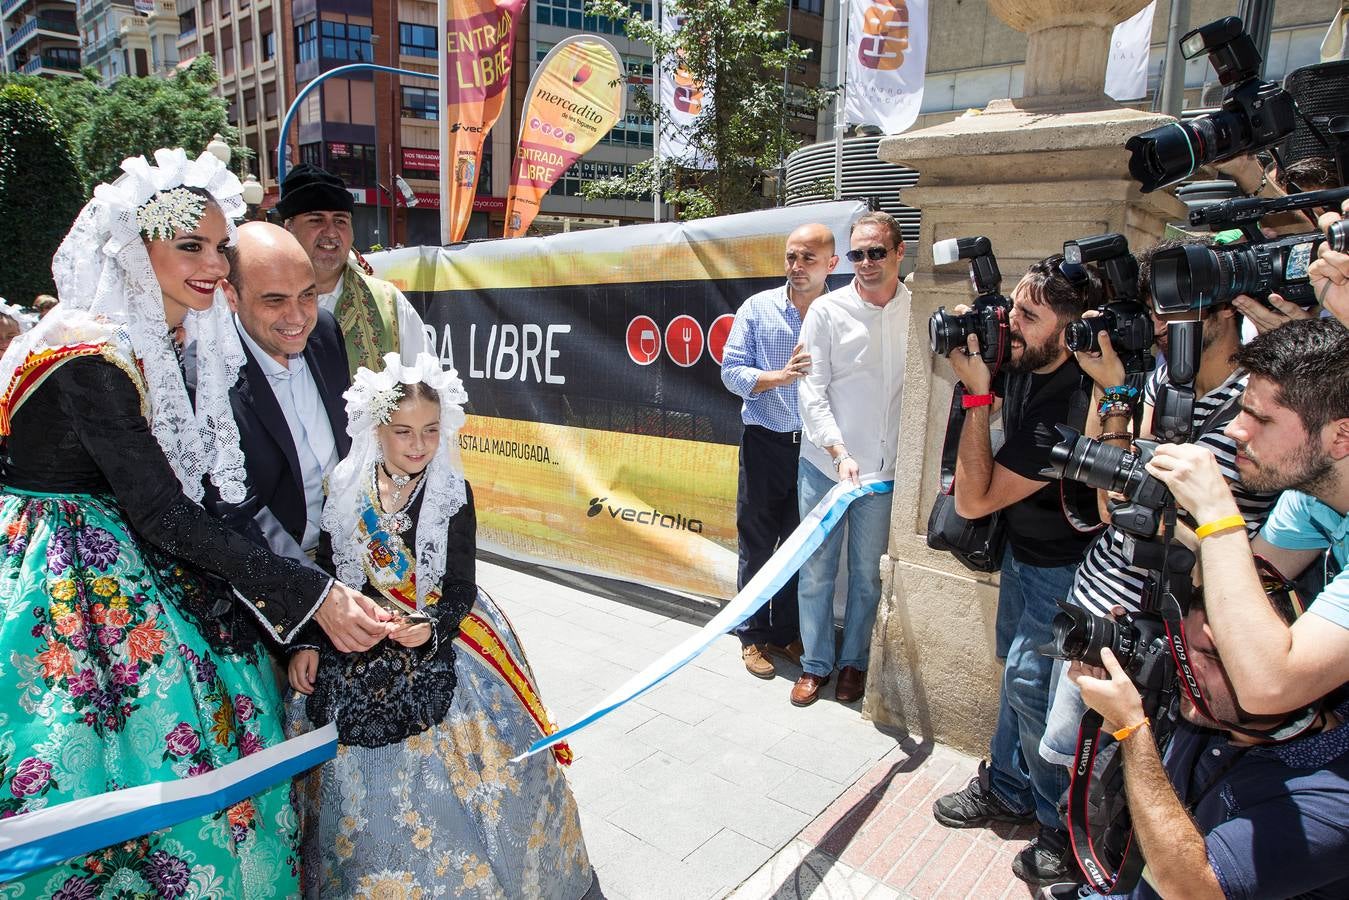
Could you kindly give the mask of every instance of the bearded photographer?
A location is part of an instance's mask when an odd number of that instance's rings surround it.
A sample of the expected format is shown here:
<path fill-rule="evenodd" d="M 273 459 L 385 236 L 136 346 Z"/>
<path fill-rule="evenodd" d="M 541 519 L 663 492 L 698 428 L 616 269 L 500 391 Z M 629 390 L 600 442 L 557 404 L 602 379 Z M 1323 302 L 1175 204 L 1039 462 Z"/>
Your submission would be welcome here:
<path fill-rule="evenodd" d="M 1039 822 L 1039 836 L 1014 859 L 1013 869 L 1019 878 L 1037 884 L 1060 880 L 1071 871 L 1057 801 L 1067 786 L 1066 771 L 1045 762 L 1036 752 L 1045 721 L 1053 661 L 1037 651 L 1050 638 L 1056 600 L 1064 596 L 1095 530 L 1080 531 L 1066 519 L 1060 492 L 1076 493 L 1079 507 L 1094 510 L 1090 489 L 1042 475 L 1050 453 L 1036 438 L 1036 431 L 1068 419 L 1071 399 L 1082 383 L 1081 371 L 1064 343 L 1064 327 L 1101 298 L 1100 283 L 1082 267 L 1064 267 L 1062 256 L 1053 256 L 1032 265 L 1015 289 L 1009 323 L 1011 350 L 1003 409 L 1005 442 L 995 455 L 990 442 L 990 416 L 995 407 L 991 372 L 979 352 L 979 337 L 971 334 L 966 345 L 947 356 L 966 391 L 954 484 L 955 507 L 959 515 L 973 520 L 1001 510 L 1009 544 L 1001 568 L 996 634 L 998 655 L 1006 661 L 996 729 L 991 742 L 990 760 L 964 790 L 939 798 L 932 807 L 935 819 L 949 828 L 977 827 L 996 822 Z"/>
<path fill-rule="evenodd" d="M 1236 446 L 1243 484 L 1269 491 L 1286 490 L 1256 540 L 1248 540 L 1242 513 L 1211 454 L 1196 446 L 1162 445 L 1147 470 L 1169 487 L 1177 503 L 1199 523 L 1199 556 L 1215 642 L 1228 658 L 1228 671 L 1243 708 L 1253 713 L 1275 713 L 1310 702 L 1349 682 L 1349 571 L 1342 570 L 1349 560 L 1349 332 L 1335 320 L 1319 319 L 1292 323 L 1258 337 L 1237 354 L 1238 363 L 1251 373 L 1240 414 L 1226 429 Z M 1287 577 L 1295 576 L 1327 554 L 1342 568 L 1291 628 L 1268 611 L 1252 554 L 1259 554 Z"/>
<path fill-rule="evenodd" d="M 1120 745 L 1125 789 L 1134 832 L 1146 869 L 1128 898 L 1349 897 L 1349 771 L 1349 704 L 1318 699 L 1310 713 L 1291 723 L 1285 714 L 1253 715 L 1232 691 L 1232 658 L 1221 653 L 1198 591 L 1184 624 L 1192 670 L 1209 717 L 1182 691 L 1179 722 L 1162 756 L 1138 691 L 1109 648 L 1100 651 L 1104 670 L 1075 661 L 1067 672 L 1089 705 L 1104 717 L 1103 733 L 1111 732 Z M 1293 620 L 1293 606 L 1286 591 L 1269 596 L 1260 590 L 1250 601 L 1283 627 Z M 1047 892 L 1050 897 L 1079 896 L 1074 885 Z"/>
<path fill-rule="evenodd" d="M 1235 413 L 1246 384 L 1246 374 L 1231 359 L 1241 345 L 1241 318 L 1228 303 L 1203 310 L 1201 350 L 1193 387 L 1195 396 L 1191 424 L 1194 443 L 1208 449 L 1224 481 L 1233 484 L 1230 493 L 1254 536 L 1277 497 L 1277 492 L 1258 489 L 1244 482 L 1238 469 L 1236 441 L 1223 433 L 1223 426 Z M 1074 580 L 1068 601 L 1096 615 L 1108 615 L 1118 607 L 1133 613 L 1141 608 L 1151 569 L 1135 556 L 1157 545 L 1111 525 L 1092 545 Z M 1151 436 L 1154 408 L 1159 390 L 1169 379 L 1167 364 L 1162 358 L 1139 397 L 1124 386 L 1125 370 L 1106 335 L 1100 336 L 1101 353 L 1078 353 L 1078 361 L 1094 382 L 1093 407 L 1099 414 L 1088 416 L 1088 434 L 1125 449 L 1132 442 L 1135 405 L 1142 403 L 1138 436 Z M 1073 763 L 1084 704 L 1072 681 L 1058 676 L 1063 664 L 1059 664 L 1044 735 L 1039 748 L 1041 757 L 1064 768 Z M 1151 261 L 1154 254 L 1186 242 L 1163 242 L 1137 254 L 1140 276 L 1141 300 L 1151 308 Z M 1194 313 L 1163 317 L 1154 312 L 1153 318 L 1159 350 L 1167 350 L 1169 319 L 1195 317 Z"/>

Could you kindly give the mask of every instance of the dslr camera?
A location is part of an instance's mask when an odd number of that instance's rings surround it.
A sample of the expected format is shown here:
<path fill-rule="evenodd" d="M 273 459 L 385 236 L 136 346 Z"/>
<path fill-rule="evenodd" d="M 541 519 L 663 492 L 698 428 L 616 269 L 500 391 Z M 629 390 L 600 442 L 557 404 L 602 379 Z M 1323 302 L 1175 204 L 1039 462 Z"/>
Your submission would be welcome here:
<path fill-rule="evenodd" d="M 1226 90 L 1218 112 L 1158 127 L 1130 138 L 1125 147 L 1130 151 L 1129 170 L 1145 194 L 1184 179 L 1201 166 L 1273 145 L 1293 131 L 1296 125 L 1296 104 L 1291 94 L 1279 85 L 1259 78 L 1261 56 L 1238 18 L 1229 16 L 1196 29 L 1181 37 L 1180 50 L 1187 60 L 1206 54 Z"/>
<path fill-rule="evenodd" d="M 979 236 L 944 240 L 933 244 L 934 265 L 945 265 L 961 259 L 970 259 L 971 281 L 976 295 L 970 311 L 959 315 L 949 312 L 943 306 L 929 318 L 929 341 L 931 352 L 945 357 L 958 348 L 965 348 L 970 334 L 977 336 L 980 355 L 990 369 L 996 371 L 1005 363 L 1010 353 L 1010 337 L 1008 319 L 1012 306 L 1011 300 L 1000 293 L 1001 275 L 988 237 Z"/>
<path fill-rule="evenodd" d="M 1157 252 L 1152 259 L 1152 295 L 1159 314 L 1196 310 L 1230 301 L 1242 293 L 1268 304 L 1268 294 L 1275 292 L 1305 309 L 1318 303 L 1307 271 L 1323 241 L 1340 253 L 1349 245 L 1349 222 L 1335 222 L 1324 231 L 1266 238 L 1258 225 L 1265 214 L 1327 206 L 1336 210 L 1349 195 L 1349 189 L 1340 188 L 1268 199 L 1258 198 L 1225 201 L 1193 211 L 1189 222 L 1216 231 L 1237 227 L 1245 233 L 1248 243 L 1220 246 L 1186 245 Z"/>
<path fill-rule="evenodd" d="M 1060 440 L 1050 448 L 1050 461 L 1043 475 L 1081 482 L 1093 488 L 1123 494 L 1127 499 L 1111 506 L 1111 523 L 1121 530 L 1148 539 L 1156 535 L 1165 509 L 1172 501 L 1172 495 L 1167 487 L 1144 469 L 1157 446 L 1156 442 L 1140 440 L 1135 442 L 1139 452 L 1134 453 L 1085 436 L 1065 425 L 1056 425 Z"/>
<path fill-rule="evenodd" d="M 1116 232 L 1065 242 L 1063 249 L 1065 264 L 1080 266 L 1089 263 L 1097 264 L 1110 291 L 1111 301 L 1100 308 L 1098 316 L 1071 321 L 1065 329 L 1065 341 L 1069 350 L 1076 352 L 1098 352 L 1100 348 L 1100 334 L 1107 334 L 1113 347 L 1120 356 L 1127 374 L 1143 374 L 1151 371 L 1154 361 L 1151 351 L 1154 340 L 1153 323 L 1148 310 L 1139 300 L 1139 267 L 1124 237 Z"/>

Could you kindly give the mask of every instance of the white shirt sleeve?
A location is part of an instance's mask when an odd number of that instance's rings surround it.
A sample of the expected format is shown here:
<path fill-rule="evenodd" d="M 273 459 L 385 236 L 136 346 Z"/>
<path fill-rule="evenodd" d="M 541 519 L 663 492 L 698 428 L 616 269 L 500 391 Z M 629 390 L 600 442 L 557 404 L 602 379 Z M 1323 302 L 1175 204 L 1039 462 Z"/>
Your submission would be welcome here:
<path fill-rule="evenodd" d="M 421 319 L 410 302 L 400 290 L 394 287 L 399 334 L 400 354 L 404 365 L 414 365 L 419 353 L 424 352 L 435 355 L 435 348 L 429 337 Z"/>
<path fill-rule="evenodd" d="M 832 376 L 830 353 L 832 342 L 832 323 L 827 315 L 814 303 L 809 310 L 803 323 L 800 338 L 811 358 L 809 374 L 798 382 L 798 400 L 803 433 L 815 445 L 823 449 L 843 443 L 843 437 L 835 419 L 828 396 L 828 389 Z"/>

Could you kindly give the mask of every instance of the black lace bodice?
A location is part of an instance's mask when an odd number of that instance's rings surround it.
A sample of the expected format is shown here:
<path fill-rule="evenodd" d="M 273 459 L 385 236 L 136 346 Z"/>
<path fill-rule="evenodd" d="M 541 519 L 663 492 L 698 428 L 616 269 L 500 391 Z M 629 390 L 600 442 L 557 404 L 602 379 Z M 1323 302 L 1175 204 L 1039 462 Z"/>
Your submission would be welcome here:
<path fill-rule="evenodd" d="M 214 622 L 216 627 L 202 627 L 203 635 L 216 644 L 225 639 L 232 650 L 251 643 L 257 633 L 252 620 L 260 620 L 273 638 L 288 639 L 321 599 L 330 581 L 321 574 L 276 556 L 229 529 L 186 496 L 141 411 L 139 393 L 125 372 L 99 357 L 83 357 L 64 362 L 37 388 L 14 416 L 6 450 L 4 482 L 10 487 L 38 492 L 110 494 L 124 512 L 131 527 L 146 544 L 151 564 L 169 554 L 204 576 L 204 590 L 184 593 L 199 624 Z M 245 597 L 252 616 L 234 614 Z"/>
<path fill-rule="evenodd" d="M 425 609 L 432 619 L 432 637 L 420 647 L 406 648 L 387 638 L 365 653 L 341 654 L 314 628 L 306 628 L 306 643 L 318 647 L 319 661 L 315 691 L 306 699 L 306 715 L 318 727 L 336 719 L 341 743 L 372 748 L 397 743 L 444 720 L 448 714 L 456 685 L 454 642 L 463 619 L 471 610 L 475 597 L 476 518 L 471 489 L 467 484 L 465 505 L 450 519 L 446 561 L 439 602 Z M 417 521 L 423 497 L 419 492 L 407 509 L 413 526 L 401 536 L 408 549 L 415 547 Z M 361 590 L 376 601 L 385 602 L 379 592 L 367 582 Z M 329 549 L 326 534 L 322 550 Z"/>

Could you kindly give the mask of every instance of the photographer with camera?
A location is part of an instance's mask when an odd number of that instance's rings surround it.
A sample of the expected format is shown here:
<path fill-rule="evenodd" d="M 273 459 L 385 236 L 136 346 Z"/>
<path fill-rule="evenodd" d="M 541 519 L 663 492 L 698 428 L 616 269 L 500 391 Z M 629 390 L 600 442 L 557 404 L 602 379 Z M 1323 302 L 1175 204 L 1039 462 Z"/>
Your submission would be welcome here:
<path fill-rule="evenodd" d="M 1182 692 L 1180 704 L 1181 719 L 1163 756 L 1159 751 L 1138 690 L 1109 648 L 1100 649 L 1102 668 L 1075 661 L 1067 672 L 1088 704 L 1104 718 L 1103 732 L 1111 732 L 1120 747 L 1126 796 L 1136 839 L 1147 869 L 1129 897 L 1349 897 L 1349 775 L 1349 704 L 1318 699 L 1312 719 L 1290 725 L 1285 714 L 1252 715 L 1232 690 L 1230 657 L 1217 647 L 1202 597 L 1197 594 L 1183 623 L 1191 667 L 1211 720 Z M 1293 622 L 1294 606 L 1286 590 L 1250 597 L 1266 617 L 1282 623 Z M 1066 888 L 1049 891 L 1049 896 L 1079 896 Z"/>
<path fill-rule="evenodd" d="M 1005 442 L 995 455 L 990 442 L 990 417 L 994 407 L 993 374 L 981 353 L 979 334 L 972 334 L 947 356 L 966 393 L 962 401 L 967 415 L 960 433 L 954 484 L 955 511 L 971 520 L 1000 510 L 1006 524 L 1008 548 L 1002 560 L 996 633 L 998 655 L 1006 660 L 997 725 L 990 746 L 990 760 L 964 790 L 939 798 L 933 805 L 934 818 L 947 827 L 978 827 L 994 822 L 1039 822 L 1039 836 L 1014 859 L 1013 870 L 1020 878 L 1035 884 L 1062 879 L 1071 869 L 1057 803 L 1068 783 L 1065 771 L 1042 760 L 1036 751 L 1044 726 L 1053 661 L 1037 651 L 1050 637 L 1056 599 L 1064 596 L 1095 530 L 1080 531 L 1066 518 L 1061 491 L 1079 494 L 1079 506 L 1093 510 L 1091 494 L 1082 486 L 1043 476 L 1049 450 L 1037 441 L 1035 432 L 1069 418 L 1072 396 L 1083 385 L 1082 373 L 1064 343 L 1064 327 L 1102 299 L 1100 282 L 1081 267 L 1066 267 L 1057 254 L 1032 265 L 1015 289 L 1007 325 L 1011 344 L 1003 406 Z"/>
<path fill-rule="evenodd" d="M 1286 490 L 1255 541 L 1239 526 L 1243 515 L 1211 454 L 1196 446 L 1162 445 L 1148 465 L 1148 472 L 1168 486 L 1178 503 L 1199 525 L 1199 555 L 1214 641 L 1228 659 L 1228 673 L 1243 708 L 1253 713 L 1278 713 L 1322 697 L 1349 681 L 1349 571 L 1335 575 L 1292 628 L 1268 612 L 1253 554 L 1264 558 L 1286 577 L 1296 576 L 1326 553 L 1342 568 L 1349 560 L 1349 330 L 1327 318 L 1289 324 L 1258 337 L 1237 354 L 1238 363 L 1251 373 L 1240 414 L 1226 429 L 1235 444 L 1243 484 L 1268 491 Z"/>
<path fill-rule="evenodd" d="M 1240 316 L 1226 303 L 1204 310 L 1197 371 L 1194 377 L 1191 440 L 1210 451 L 1224 481 L 1232 483 L 1232 496 L 1254 535 L 1278 495 L 1244 483 L 1237 466 L 1237 442 L 1223 433 L 1223 427 L 1236 414 L 1247 376 L 1231 359 L 1241 346 Z M 1130 533 L 1119 523 L 1112 523 L 1091 546 L 1068 594 L 1070 603 L 1096 616 L 1110 615 L 1116 608 L 1135 613 L 1143 607 L 1149 577 L 1160 564 L 1159 543 Z M 1142 437 L 1153 433 L 1153 414 L 1160 389 L 1169 382 L 1169 370 L 1164 357 L 1147 382 L 1142 398 L 1134 398 L 1124 386 L 1124 369 L 1107 336 L 1102 335 L 1100 353 L 1079 353 L 1079 362 L 1096 384 L 1092 397 L 1101 404 L 1098 422 L 1105 423 L 1103 437 L 1127 433 L 1117 444 L 1128 445 L 1137 400 L 1143 401 L 1137 432 Z M 1072 766 L 1084 704 L 1073 682 L 1056 674 L 1046 729 L 1040 745 L 1040 756 L 1060 766 Z M 1171 319 L 1195 319 L 1196 313 L 1157 315 L 1152 296 L 1153 255 L 1189 244 L 1204 245 L 1202 240 L 1162 242 L 1138 254 L 1141 299 L 1152 308 L 1159 349 L 1170 352 L 1168 328 Z"/>

